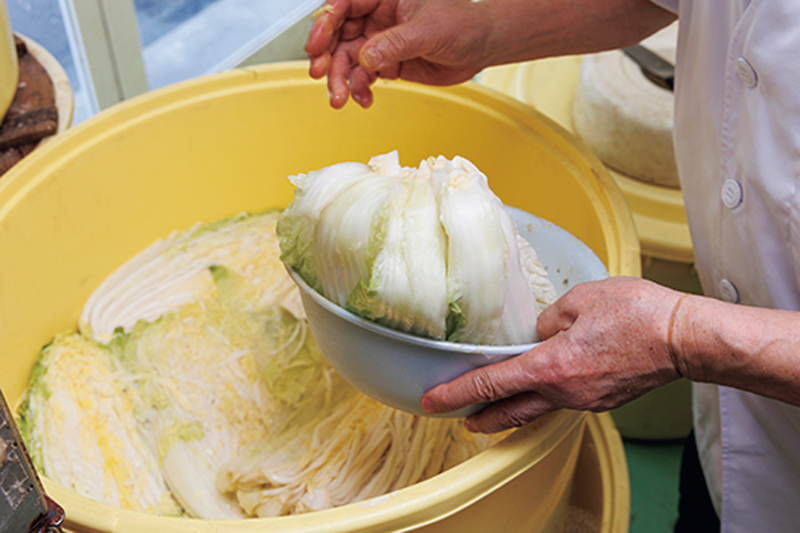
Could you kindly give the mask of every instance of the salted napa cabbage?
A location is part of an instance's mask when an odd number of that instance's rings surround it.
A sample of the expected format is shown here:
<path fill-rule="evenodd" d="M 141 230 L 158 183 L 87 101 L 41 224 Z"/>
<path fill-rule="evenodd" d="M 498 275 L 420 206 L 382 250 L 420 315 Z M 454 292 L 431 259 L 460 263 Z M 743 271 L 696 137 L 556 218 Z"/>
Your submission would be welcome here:
<path fill-rule="evenodd" d="M 463 461 L 485 449 L 497 440 L 497 436 L 471 434 L 465 430 L 460 420 L 419 417 L 384 406 L 361 394 L 354 394 L 338 404 L 316 423 L 303 426 L 296 431 L 284 433 L 279 440 L 263 440 L 247 449 L 235 460 L 221 469 L 219 483 L 222 489 L 236 494 L 239 502 L 249 514 L 268 517 L 320 510 L 359 501 L 394 491 L 429 478 Z"/>
<path fill-rule="evenodd" d="M 289 178 L 297 188 L 294 200 L 279 218 L 277 229 L 283 258 L 306 282 L 335 303 L 361 316 L 397 329 L 437 339 L 476 344 L 519 344 L 537 341 L 536 322 L 539 312 L 557 296 L 532 246 L 519 235 L 511 217 L 489 187 L 487 178 L 471 163 L 458 155 L 452 161 L 443 157 L 424 159 L 417 168 L 401 167 L 397 151 L 372 158 L 368 164 L 343 163 Z"/>
<path fill-rule="evenodd" d="M 119 371 L 107 348 L 76 334 L 58 335 L 43 351 L 34 371 L 33 378 L 20 412 L 20 428 L 31 457 L 38 470 L 80 495 L 119 507 L 158 514 L 173 515 L 180 514 L 181 510 L 171 493 L 158 466 L 158 459 L 153 442 L 143 425 L 143 415 L 146 410 L 132 390 L 130 377 Z"/>
<path fill-rule="evenodd" d="M 42 474 L 93 499 L 127 509 L 162 514 L 221 519 L 301 513 L 356 501 L 421 481 L 487 448 L 501 437 L 471 436 L 459 420 L 423 419 L 391 409 L 355 391 L 326 362 L 311 335 L 299 295 L 282 264 L 275 228 L 279 213 L 274 211 L 255 215 L 242 215 L 180 231 L 144 250 L 106 279 L 86 302 L 77 332 L 60 335 L 43 350 L 20 410 L 24 438 Z"/>
<path fill-rule="evenodd" d="M 175 232 L 167 238 L 156 242 L 135 256 L 110 275 L 89 297 L 80 316 L 79 327 L 82 332 L 100 342 L 108 342 L 118 330 L 130 332 L 139 320 L 152 321 L 187 304 L 213 297 L 217 291 L 210 268 L 216 265 L 223 265 L 238 272 L 258 289 L 257 303 L 265 305 L 285 298 L 294 286 L 280 269 L 275 269 L 274 260 L 280 252 L 273 232 L 277 211 L 270 211 L 256 215 L 238 215 L 207 224 L 198 224 L 187 230 Z"/>

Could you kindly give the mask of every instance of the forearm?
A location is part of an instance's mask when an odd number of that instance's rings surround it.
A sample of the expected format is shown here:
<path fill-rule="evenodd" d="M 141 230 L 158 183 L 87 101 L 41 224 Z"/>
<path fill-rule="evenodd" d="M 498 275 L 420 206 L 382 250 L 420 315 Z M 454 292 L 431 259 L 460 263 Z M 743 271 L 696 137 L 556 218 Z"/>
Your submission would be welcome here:
<path fill-rule="evenodd" d="M 588 53 L 624 47 L 635 43 L 675 20 L 675 15 L 646 0 L 482 0 L 479 4 L 487 21 L 492 25 L 486 48 L 486 62 L 491 65 L 523 61 L 562 55 Z"/>
<path fill-rule="evenodd" d="M 795 405 L 800 405 L 800 312 L 773 310 L 725 303 L 709 298 L 690 296 L 683 301 L 675 317 L 672 343 L 680 373 L 694 381 L 715 383 L 745 390 Z"/>

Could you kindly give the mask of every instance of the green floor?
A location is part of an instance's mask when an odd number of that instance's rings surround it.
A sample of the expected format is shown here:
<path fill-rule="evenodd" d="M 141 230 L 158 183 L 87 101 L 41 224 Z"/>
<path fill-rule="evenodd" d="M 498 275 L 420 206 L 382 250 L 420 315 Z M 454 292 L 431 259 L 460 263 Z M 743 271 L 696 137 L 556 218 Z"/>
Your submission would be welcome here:
<path fill-rule="evenodd" d="M 627 439 L 623 441 L 628 464 L 630 478 L 631 502 L 630 533 L 671 533 L 677 518 L 679 473 L 683 443 L 671 441 L 667 442 L 657 441 L 632 441 Z"/>

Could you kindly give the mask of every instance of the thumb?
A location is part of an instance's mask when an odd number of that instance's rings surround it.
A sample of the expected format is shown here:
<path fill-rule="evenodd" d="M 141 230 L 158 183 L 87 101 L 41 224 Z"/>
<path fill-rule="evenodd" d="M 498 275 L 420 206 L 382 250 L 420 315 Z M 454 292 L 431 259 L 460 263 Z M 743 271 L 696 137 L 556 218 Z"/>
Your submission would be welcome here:
<path fill-rule="evenodd" d="M 419 57 L 428 52 L 430 33 L 420 31 L 417 25 L 406 23 L 391 28 L 372 37 L 362 46 L 359 55 L 359 64 L 369 71 L 375 72 L 388 68 L 401 62 Z"/>
<path fill-rule="evenodd" d="M 560 332 L 569 329 L 573 324 L 577 318 L 577 311 L 567 305 L 567 298 L 563 297 L 558 300 L 543 310 L 537 318 L 537 332 L 542 340 L 546 340 Z"/>

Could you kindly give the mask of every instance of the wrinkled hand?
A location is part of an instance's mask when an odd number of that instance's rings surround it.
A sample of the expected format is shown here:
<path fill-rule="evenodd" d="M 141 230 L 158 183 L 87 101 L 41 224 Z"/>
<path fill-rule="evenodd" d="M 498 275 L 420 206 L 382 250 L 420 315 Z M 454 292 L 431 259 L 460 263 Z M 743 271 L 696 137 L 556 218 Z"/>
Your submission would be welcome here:
<path fill-rule="evenodd" d="M 537 327 L 543 343 L 520 356 L 475 370 L 430 390 L 422 399 L 422 408 L 429 413 L 447 412 L 480 402 L 496 402 L 467 419 L 467 428 L 472 431 L 490 433 L 526 424 L 547 413 L 562 408 L 600 412 L 617 407 L 659 386 L 677 379 L 681 375 L 667 340 L 670 317 L 682 294 L 645 280 L 620 277 L 577 285 L 539 315 Z"/>
<path fill-rule="evenodd" d="M 466 81 L 487 65 L 481 64 L 480 53 L 488 33 L 487 17 L 481 15 L 481 4 L 466 0 L 329 0 L 315 15 L 305 49 L 311 60 L 310 75 L 317 80 L 327 75 L 331 106 L 338 109 L 344 106 L 350 94 L 361 107 L 369 107 L 373 101 L 371 86 L 378 77 L 389 79 L 400 79 L 433 85 L 449 85 Z"/>

